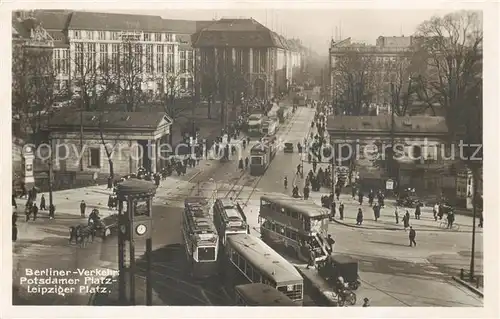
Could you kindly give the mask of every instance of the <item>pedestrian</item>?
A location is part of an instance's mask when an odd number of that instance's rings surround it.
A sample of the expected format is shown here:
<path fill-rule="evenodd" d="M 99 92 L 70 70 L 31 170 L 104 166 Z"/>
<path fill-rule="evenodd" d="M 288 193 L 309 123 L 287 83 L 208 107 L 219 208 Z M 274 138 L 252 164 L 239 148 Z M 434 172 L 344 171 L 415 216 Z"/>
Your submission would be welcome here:
<path fill-rule="evenodd" d="M 299 163 L 296 168 L 297 169 L 296 174 L 296 175 L 300 175 L 300 172 L 301 166 Z"/>
<path fill-rule="evenodd" d="M 31 210 L 31 206 L 26 206 L 25 209 L 26 222 L 28 222 L 30 220 L 30 216 L 32 211 Z"/>
<path fill-rule="evenodd" d="M 365 297 L 363 301 L 363 303 L 362 307 L 369 307 L 370 305 L 369 303 L 369 299 Z"/>
<path fill-rule="evenodd" d="M 421 212 L 420 208 L 420 204 L 417 204 L 415 210 L 415 219 L 419 220 L 420 218 Z"/>
<path fill-rule="evenodd" d="M 303 190 L 304 199 L 307 200 L 309 197 L 310 190 L 309 187 L 305 186 Z"/>
<path fill-rule="evenodd" d="M 344 204 L 341 202 L 340 201 L 339 210 L 340 220 L 343 220 L 344 216 Z"/>
<path fill-rule="evenodd" d="M 373 205 L 374 197 L 373 190 L 370 190 L 369 194 L 368 195 L 369 205 L 371 206 Z"/>
<path fill-rule="evenodd" d="M 54 219 L 55 217 L 55 206 L 53 204 L 49 204 L 49 219 Z"/>
<path fill-rule="evenodd" d="M 395 208 L 395 213 L 394 211 L 395 217 L 396 224 L 399 224 L 399 208 L 397 205 Z"/>
<path fill-rule="evenodd" d="M 352 199 L 354 200 L 356 196 L 356 191 L 357 191 L 355 186 L 353 185 L 351 188 Z"/>
<path fill-rule="evenodd" d="M 113 187 L 113 180 L 112 176 L 108 176 L 107 183 L 107 189 L 112 189 Z"/>
<path fill-rule="evenodd" d="M 245 171 L 248 167 L 249 163 L 249 159 L 247 156 L 245 159 Z"/>
<path fill-rule="evenodd" d="M 35 202 L 31 208 L 31 209 L 33 216 L 33 221 L 36 221 L 37 216 L 38 212 L 38 208 Z"/>
<path fill-rule="evenodd" d="M 406 213 L 403 218 L 403 221 L 405 232 L 406 230 L 409 226 L 409 222 L 410 216 L 408 210 L 406 210 Z"/>
<path fill-rule="evenodd" d="M 12 192 L 12 205 L 16 210 L 17 208 L 16 197 L 14 193 L 14 189 Z"/>
<path fill-rule="evenodd" d="M 378 219 L 380 216 L 380 208 L 376 202 L 373 206 L 374 218 L 375 221 L 378 221 Z"/>
<path fill-rule="evenodd" d="M 85 217 L 86 204 L 84 200 L 82 200 L 80 204 L 80 209 L 81 217 Z"/>
<path fill-rule="evenodd" d="M 453 224 L 455 219 L 453 210 L 449 211 L 447 215 L 447 219 L 448 223 L 447 228 L 452 229 Z"/>
<path fill-rule="evenodd" d="M 245 150 L 246 149 L 246 145 L 247 143 L 245 139 L 242 141 L 243 149 Z"/>
<path fill-rule="evenodd" d="M 358 194 L 358 200 L 360 205 L 362 205 L 363 201 L 363 196 L 364 198 L 363 192 L 362 194 L 361 189 Z"/>
<path fill-rule="evenodd" d="M 356 221 L 357 221 L 356 225 L 362 225 L 363 219 L 363 213 L 361 207 L 357 209 L 359 210 L 358 211 Z"/>
<path fill-rule="evenodd" d="M 159 187 L 160 183 L 160 176 L 159 174 L 155 174 L 154 177 L 156 187 Z"/>
<path fill-rule="evenodd" d="M 335 218 L 336 214 L 336 203 L 333 199 L 333 196 L 331 196 L 332 198 L 331 206 L 331 210 L 332 218 Z"/>
<path fill-rule="evenodd" d="M 44 211 L 47 210 L 46 207 L 46 201 L 43 193 L 41 196 L 40 206 L 39 209 Z"/>
<path fill-rule="evenodd" d="M 339 198 L 341 191 L 340 187 L 336 187 L 335 190 L 335 192 L 336 196 L 338 202 L 339 200 Z"/>
<path fill-rule="evenodd" d="M 439 213 L 439 203 L 436 203 L 433 208 L 433 216 L 435 221 L 437 221 L 437 217 Z"/>
<path fill-rule="evenodd" d="M 18 224 L 14 223 L 12 225 L 12 241 L 15 242 L 17 241 L 18 234 L 18 230 L 17 225 Z"/>
<path fill-rule="evenodd" d="M 480 214 L 478 227 L 481 228 L 483 228 L 483 213 L 481 210 Z"/>
<path fill-rule="evenodd" d="M 410 243 L 410 247 L 415 246 L 417 245 L 415 240 L 416 234 L 415 230 L 410 226 L 409 237 Z"/>

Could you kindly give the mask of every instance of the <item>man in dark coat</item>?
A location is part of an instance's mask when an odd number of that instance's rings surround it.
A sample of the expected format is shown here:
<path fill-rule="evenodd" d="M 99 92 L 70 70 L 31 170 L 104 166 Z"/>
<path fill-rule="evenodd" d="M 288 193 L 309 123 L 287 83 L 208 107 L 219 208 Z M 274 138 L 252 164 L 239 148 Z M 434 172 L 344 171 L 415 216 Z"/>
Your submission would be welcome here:
<path fill-rule="evenodd" d="M 415 209 L 415 219 L 419 220 L 420 219 L 421 211 L 420 206 L 418 203 Z"/>
<path fill-rule="evenodd" d="M 337 201 L 339 201 L 339 197 L 340 197 L 341 190 L 339 186 L 338 185 L 335 189 L 335 193 L 336 195 Z"/>
<path fill-rule="evenodd" d="M 344 204 L 341 202 L 339 206 L 340 221 L 341 220 L 343 220 L 344 216 Z"/>
<path fill-rule="evenodd" d="M 372 206 L 373 204 L 374 199 L 374 195 L 372 190 L 371 189 L 368 195 L 369 205 Z"/>
<path fill-rule="evenodd" d="M 335 218 L 336 214 L 336 202 L 332 200 L 331 205 L 331 212 L 332 218 Z"/>
<path fill-rule="evenodd" d="M 363 197 L 364 197 L 363 193 L 360 191 L 359 190 L 358 196 L 358 200 L 360 205 L 362 205 L 363 201 Z"/>
<path fill-rule="evenodd" d="M 363 213 L 361 208 L 358 208 L 358 211 L 356 221 L 357 221 L 356 225 L 361 225 L 363 221 Z"/>
<path fill-rule="evenodd" d="M 36 204 L 35 202 L 31 208 L 31 211 L 33 215 L 33 221 L 36 221 L 38 212 L 38 208 Z"/>
<path fill-rule="evenodd" d="M 80 204 L 80 209 L 81 217 L 85 217 L 86 204 L 84 200 L 82 200 Z"/>
<path fill-rule="evenodd" d="M 378 219 L 380 216 L 380 205 L 379 207 L 377 203 L 375 203 L 372 209 L 373 209 L 374 215 L 375 222 L 376 221 L 378 221 Z"/>
<path fill-rule="evenodd" d="M 41 197 L 40 205 L 39 209 L 44 211 L 47 210 L 46 207 L 46 201 L 43 193 Z"/>
<path fill-rule="evenodd" d="M 249 159 L 247 156 L 245 159 L 245 170 L 248 168 L 249 164 Z"/>
<path fill-rule="evenodd" d="M 414 229 L 410 226 L 409 237 L 410 243 L 410 247 L 414 246 L 412 245 L 416 246 L 416 240 L 415 242 L 416 233 Z"/>
<path fill-rule="evenodd" d="M 310 193 L 309 187 L 305 186 L 303 190 L 304 198 L 306 201 L 309 197 L 309 193 Z"/>
<path fill-rule="evenodd" d="M 113 179 L 110 175 L 107 180 L 107 189 L 112 189 L 113 187 Z"/>
<path fill-rule="evenodd" d="M 55 217 L 55 206 L 52 204 L 50 204 L 49 207 L 49 219 L 54 219 Z"/>

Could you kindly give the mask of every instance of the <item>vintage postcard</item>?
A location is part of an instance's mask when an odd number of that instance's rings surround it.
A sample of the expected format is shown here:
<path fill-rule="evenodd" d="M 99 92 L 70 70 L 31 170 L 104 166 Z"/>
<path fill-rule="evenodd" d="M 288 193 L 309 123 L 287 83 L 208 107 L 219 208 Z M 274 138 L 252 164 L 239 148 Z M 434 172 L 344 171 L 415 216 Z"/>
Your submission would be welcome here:
<path fill-rule="evenodd" d="M 2 182 L 12 184 L 2 192 L 4 284 L 2 317 L 218 317 L 447 316 L 498 317 L 498 217 L 493 206 L 498 192 L 496 157 L 498 152 L 498 3 L 465 6 L 455 3 L 372 2 L 362 5 L 354 3 L 272 2 L 171 3 L 167 1 L 114 4 L 102 2 L 14 3 L 2 7 L 2 31 L 8 44 L 3 50 Z M 483 162 L 483 143 L 488 143 L 488 160 Z"/>

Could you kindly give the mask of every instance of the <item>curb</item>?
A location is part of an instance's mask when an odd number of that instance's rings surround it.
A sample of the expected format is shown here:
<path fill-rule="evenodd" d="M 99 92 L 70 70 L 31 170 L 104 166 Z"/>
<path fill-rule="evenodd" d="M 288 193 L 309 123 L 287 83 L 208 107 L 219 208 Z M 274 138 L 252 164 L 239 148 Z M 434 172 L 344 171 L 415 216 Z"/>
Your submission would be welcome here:
<path fill-rule="evenodd" d="M 452 278 L 454 281 L 467 288 L 474 293 L 478 295 L 483 298 L 484 298 L 484 293 L 470 284 L 461 279 L 454 276 L 452 276 Z"/>
<path fill-rule="evenodd" d="M 343 226 L 360 229 L 376 230 L 397 231 L 404 231 L 404 228 L 391 227 L 387 226 L 376 227 L 372 226 L 361 226 L 345 223 L 338 220 L 334 218 L 333 221 L 338 224 Z M 433 228 L 426 227 L 422 228 L 418 228 L 418 231 L 444 231 L 449 232 L 466 233 L 470 233 L 473 231 L 462 231 L 450 230 L 438 228 Z"/>

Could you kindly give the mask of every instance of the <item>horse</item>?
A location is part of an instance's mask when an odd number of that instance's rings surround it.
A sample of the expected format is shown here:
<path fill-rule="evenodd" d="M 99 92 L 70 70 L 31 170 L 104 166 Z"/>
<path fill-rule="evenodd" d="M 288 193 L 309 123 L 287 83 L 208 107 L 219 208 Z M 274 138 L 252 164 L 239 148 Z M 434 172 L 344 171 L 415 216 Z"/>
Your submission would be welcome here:
<path fill-rule="evenodd" d="M 72 226 L 68 229 L 70 229 L 70 234 L 69 243 L 71 244 L 74 238 L 75 244 L 79 244 L 81 248 L 87 247 L 86 246 L 89 241 L 93 242 L 96 235 L 96 228 L 91 225 L 80 225 L 76 226 Z"/>

